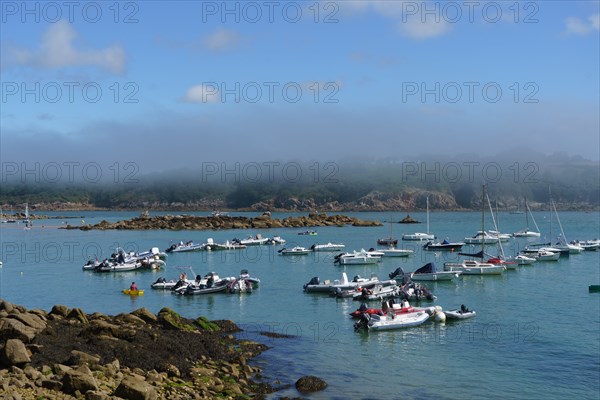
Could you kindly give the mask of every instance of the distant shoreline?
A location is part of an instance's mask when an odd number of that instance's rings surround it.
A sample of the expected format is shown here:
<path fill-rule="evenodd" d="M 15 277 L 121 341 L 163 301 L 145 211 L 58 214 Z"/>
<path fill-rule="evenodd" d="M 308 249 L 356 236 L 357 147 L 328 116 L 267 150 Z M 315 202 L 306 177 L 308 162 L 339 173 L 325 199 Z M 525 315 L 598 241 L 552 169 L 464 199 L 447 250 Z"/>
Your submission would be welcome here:
<path fill-rule="evenodd" d="M 205 212 L 210 213 L 215 209 L 190 207 L 160 207 L 154 208 L 132 207 L 113 207 L 109 208 L 101 207 L 82 206 L 80 207 L 52 207 L 36 208 L 30 211 L 29 219 L 62 219 L 81 218 L 85 215 L 75 216 L 71 215 L 67 216 L 55 216 L 43 215 L 47 212 L 139 212 L 145 211 L 152 212 L 169 212 L 174 213 Z M 343 207 L 332 209 L 299 209 L 275 208 L 267 210 L 259 210 L 246 207 L 244 208 L 231 209 L 227 208 L 220 209 L 221 212 L 228 213 L 254 212 L 259 213 L 266 211 L 282 213 L 307 213 L 312 211 L 317 212 L 373 212 L 401 214 L 405 216 L 414 213 L 421 213 L 426 212 L 426 209 L 416 208 L 409 211 L 400 209 L 386 209 L 363 207 Z M 587 204 L 568 204 L 556 203 L 557 211 L 600 212 L 600 206 L 594 206 Z M 429 212 L 460 212 L 481 211 L 480 207 L 466 208 L 430 208 Z M 21 212 L 7 212 L 3 210 L 0 218 L 8 218 L 25 219 L 25 214 Z M 550 211 L 549 207 L 532 207 L 531 211 L 537 212 Z M 520 210 L 506 210 L 500 209 L 499 213 L 525 213 Z"/>

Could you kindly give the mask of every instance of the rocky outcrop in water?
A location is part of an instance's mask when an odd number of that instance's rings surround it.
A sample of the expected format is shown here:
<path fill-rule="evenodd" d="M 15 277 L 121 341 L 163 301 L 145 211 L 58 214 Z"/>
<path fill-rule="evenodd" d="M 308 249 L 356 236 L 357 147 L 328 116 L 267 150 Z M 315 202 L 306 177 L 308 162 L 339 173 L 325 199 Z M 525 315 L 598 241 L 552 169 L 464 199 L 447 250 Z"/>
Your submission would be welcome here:
<path fill-rule="evenodd" d="M 49 313 L 41 310 L 29 310 L 0 299 L 0 399 L 107 399 L 111 398 L 138 399 L 257 398 L 273 390 L 269 385 L 255 381 L 259 369 L 248 364 L 248 360 L 266 350 L 266 346 L 255 342 L 236 340 L 232 334 L 240 329 L 231 321 L 209 321 L 204 318 L 194 320 L 183 318 L 171 309 L 164 308 L 156 315 L 143 308 L 130 313 L 113 316 L 96 313 L 88 315 L 79 309 L 56 305 Z"/>
<path fill-rule="evenodd" d="M 136 218 L 111 223 L 107 221 L 103 221 L 95 225 L 75 226 L 68 225 L 65 229 L 75 229 L 88 230 L 92 229 L 105 230 L 154 230 L 158 229 L 177 230 L 211 230 L 234 229 L 261 229 L 291 227 L 296 228 L 326 226 L 342 226 L 346 225 L 359 226 L 382 226 L 380 221 L 367 221 L 352 217 L 341 215 L 328 216 L 324 213 L 311 213 L 307 216 L 292 216 L 282 219 L 272 219 L 269 212 L 262 215 L 254 218 L 239 216 L 215 216 L 172 215 L 149 217 L 144 215 Z"/>

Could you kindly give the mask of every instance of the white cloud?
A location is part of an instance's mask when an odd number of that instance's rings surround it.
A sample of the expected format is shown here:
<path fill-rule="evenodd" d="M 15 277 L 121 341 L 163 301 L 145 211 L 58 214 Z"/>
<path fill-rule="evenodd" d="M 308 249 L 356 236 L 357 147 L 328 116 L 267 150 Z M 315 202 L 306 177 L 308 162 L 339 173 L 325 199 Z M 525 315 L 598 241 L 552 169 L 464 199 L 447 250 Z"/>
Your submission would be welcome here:
<path fill-rule="evenodd" d="M 119 45 L 113 45 L 103 49 L 79 49 L 74 46 L 74 42 L 78 38 L 78 34 L 67 21 L 59 21 L 58 23 L 52 24 L 43 35 L 40 48 L 34 51 L 20 47 L 10 48 L 7 54 L 9 58 L 8 64 L 25 65 L 40 68 L 60 68 L 78 66 L 95 66 L 116 73 L 121 73 L 125 70 L 126 58 L 124 49 Z"/>
<path fill-rule="evenodd" d="M 359 0 L 355 1 L 339 2 L 341 9 L 347 12 L 357 14 L 369 12 L 373 12 L 383 17 L 396 21 L 397 25 L 397 31 L 404 36 L 413 39 L 425 39 L 443 35 L 451 31 L 450 23 L 446 22 L 443 18 L 436 18 L 424 14 L 424 2 L 415 3 L 414 1 L 394 1 L 372 0 Z M 425 17 L 425 22 L 421 21 Z"/>
<path fill-rule="evenodd" d="M 226 29 L 219 29 L 211 34 L 207 36 L 203 39 L 203 44 L 205 48 L 211 51 L 215 52 L 219 52 L 231 50 L 236 48 L 241 43 L 241 39 L 240 35 L 236 32 L 232 30 Z"/>
<path fill-rule="evenodd" d="M 583 20 L 577 17 L 568 17 L 565 22 L 566 24 L 566 34 L 586 35 L 596 31 L 600 30 L 600 14 L 593 14 L 585 20 Z"/>
<path fill-rule="evenodd" d="M 433 21 L 435 20 L 423 22 L 418 18 L 410 18 L 403 22 L 399 22 L 397 26 L 400 33 L 405 36 L 416 39 L 426 39 L 442 35 L 448 33 L 451 29 L 451 25 L 443 20 Z"/>
<path fill-rule="evenodd" d="M 182 101 L 188 103 L 215 103 L 220 101 L 220 91 L 217 85 L 213 85 L 205 84 L 201 84 L 190 87 L 182 98 Z"/>

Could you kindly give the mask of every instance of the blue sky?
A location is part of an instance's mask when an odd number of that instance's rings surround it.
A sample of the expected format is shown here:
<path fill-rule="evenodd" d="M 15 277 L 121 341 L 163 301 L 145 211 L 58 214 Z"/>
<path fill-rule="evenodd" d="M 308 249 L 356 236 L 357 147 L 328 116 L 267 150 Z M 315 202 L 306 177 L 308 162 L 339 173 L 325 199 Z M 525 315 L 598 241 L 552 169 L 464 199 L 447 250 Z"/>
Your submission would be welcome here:
<path fill-rule="evenodd" d="M 594 1 L 493 2 L 331 1 L 267 2 L 75 2 L 71 10 L 64 3 L 2 2 L 1 37 L 1 160 L 71 161 L 89 159 L 139 163 L 142 172 L 197 165 L 199 161 L 256 161 L 292 158 L 330 160 L 355 156 L 382 157 L 435 153 L 475 153 L 493 155 L 513 149 L 551 154 L 560 150 L 595 160 L 600 159 L 599 92 L 600 58 L 599 3 Z"/>

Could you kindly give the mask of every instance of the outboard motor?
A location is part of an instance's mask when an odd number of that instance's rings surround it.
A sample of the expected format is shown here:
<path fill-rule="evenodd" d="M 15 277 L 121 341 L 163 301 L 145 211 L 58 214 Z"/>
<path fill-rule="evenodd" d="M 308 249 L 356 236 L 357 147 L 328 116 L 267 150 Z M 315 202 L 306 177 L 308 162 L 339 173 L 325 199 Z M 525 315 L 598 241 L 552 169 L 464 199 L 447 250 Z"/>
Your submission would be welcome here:
<path fill-rule="evenodd" d="M 424 245 L 423 244 L 423 249 L 427 249 L 432 243 L 433 242 L 429 241 Z"/>
<path fill-rule="evenodd" d="M 359 276 L 361 275 L 357 275 L 353 278 L 352 282 L 357 282 L 361 279 L 363 279 Z"/>
<path fill-rule="evenodd" d="M 362 313 L 360 318 L 359 321 L 354 324 L 355 331 L 356 330 L 363 329 L 367 329 L 368 327 L 369 322 L 371 318 L 369 314 L 367 313 Z"/>
<path fill-rule="evenodd" d="M 304 289 L 305 288 L 309 285 L 318 285 L 320 284 L 320 280 L 318 276 L 316 276 L 312 278 L 308 283 L 304 285 Z"/>
<path fill-rule="evenodd" d="M 398 276 L 404 276 L 404 272 L 402 268 L 400 267 L 399 266 L 396 270 L 389 274 L 389 278 L 392 279 L 393 279 Z"/>

